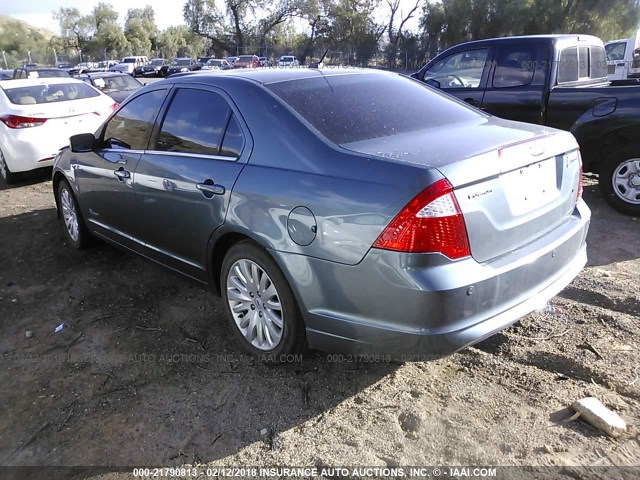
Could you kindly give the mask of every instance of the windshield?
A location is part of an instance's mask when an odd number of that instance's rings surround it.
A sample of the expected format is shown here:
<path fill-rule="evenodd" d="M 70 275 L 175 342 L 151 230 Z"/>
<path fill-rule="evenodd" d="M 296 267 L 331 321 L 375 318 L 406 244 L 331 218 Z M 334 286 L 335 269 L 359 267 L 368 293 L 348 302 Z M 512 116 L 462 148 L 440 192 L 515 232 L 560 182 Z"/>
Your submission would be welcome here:
<path fill-rule="evenodd" d="M 207 65 L 212 66 L 220 66 L 222 65 L 222 61 L 220 60 L 209 60 L 207 63 Z"/>
<path fill-rule="evenodd" d="M 125 58 L 122 63 L 135 63 L 136 61 L 136 59 L 134 58 Z"/>
<path fill-rule="evenodd" d="M 253 56 L 240 56 L 237 62 L 249 62 L 253 61 Z"/>
<path fill-rule="evenodd" d="M 117 91 L 132 91 L 142 87 L 142 84 L 129 75 L 120 75 L 116 76 L 113 76 L 97 78 L 93 79 L 94 85 L 105 93 L 109 93 Z"/>
<path fill-rule="evenodd" d="M 626 50 L 626 42 L 615 42 L 617 43 L 612 43 L 605 45 L 606 58 L 609 61 L 623 60 Z"/>
<path fill-rule="evenodd" d="M 66 83 L 62 84 L 39 85 L 14 88 L 3 87 L 10 102 L 17 105 L 42 104 L 46 103 L 61 102 L 96 97 L 100 95 L 99 93 L 88 85 L 83 83 Z"/>
<path fill-rule="evenodd" d="M 280 61 L 287 62 L 293 62 L 294 58 L 295 57 L 289 56 L 284 56 L 280 58 Z"/>
<path fill-rule="evenodd" d="M 163 64 L 165 62 L 161 59 L 156 59 L 151 61 L 150 65 L 154 66 L 158 66 Z"/>
<path fill-rule="evenodd" d="M 191 62 L 190 59 L 178 59 L 174 61 L 173 65 L 184 66 L 189 66 Z"/>
<path fill-rule="evenodd" d="M 266 86 L 271 90 L 323 135 L 335 144 L 345 144 L 362 140 L 399 135 L 399 134 L 479 119 L 481 114 L 457 102 L 452 101 L 448 95 L 433 90 L 423 84 L 398 76 L 386 76 L 370 74 L 324 76 L 320 78 L 309 78 L 276 83 Z M 381 95 L 380 92 L 394 92 L 393 95 Z"/>

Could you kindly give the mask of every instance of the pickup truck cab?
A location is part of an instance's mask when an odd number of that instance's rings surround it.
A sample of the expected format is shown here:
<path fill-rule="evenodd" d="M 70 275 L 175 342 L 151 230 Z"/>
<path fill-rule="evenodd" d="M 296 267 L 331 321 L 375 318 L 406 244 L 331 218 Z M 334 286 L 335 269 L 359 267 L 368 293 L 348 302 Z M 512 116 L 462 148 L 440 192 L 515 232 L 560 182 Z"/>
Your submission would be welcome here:
<path fill-rule="evenodd" d="M 607 79 L 607 61 L 603 43 L 599 38 L 586 35 L 537 35 L 531 36 L 497 38 L 470 42 L 455 46 L 441 53 L 411 76 L 492 114 L 507 119 L 550 126 L 572 132 L 581 146 L 583 170 L 600 174 L 599 185 L 604 197 L 611 206 L 626 214 L 640 215 L 640 138 L 637 134 L 640 123 L 640 86 L 611 86 Z"/>

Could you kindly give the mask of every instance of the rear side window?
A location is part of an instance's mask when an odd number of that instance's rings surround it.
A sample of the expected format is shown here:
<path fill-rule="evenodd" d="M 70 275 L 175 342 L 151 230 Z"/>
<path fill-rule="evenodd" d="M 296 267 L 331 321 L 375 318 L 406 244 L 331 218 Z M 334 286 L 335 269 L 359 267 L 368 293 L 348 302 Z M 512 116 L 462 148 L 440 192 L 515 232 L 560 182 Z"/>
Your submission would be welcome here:
<path fill-rule="evenodd" d="M 140 95 L 128 103 L 117 112 L 108 122 L 105 129 L 104 140 L 112 139 L 118 142 L 112 142 L 111 146 L 115 148 L 127 148 L 137 150 L 142 150 L 146 149 L 155 119 L 161 106 L 166 94 L 166 90 L 157 90 Z"/>
<path fill-rule="evenodd" d="M 231 110 L 226 100 L 217 93 L 203 90 L 191 89 L 179 89 L 174 97 L 165 117 L 157 142 L 156 150 L 176 152 L 211 155 L 218 155 L 224 130 L 229 120 Z"/>
<path fill-rule="evenodd" d="M 557 83 L 566 83 L 589 79 L 599 79 L 607 76 L 607 71 L 606 56 L 604 48 L 597 46 L 583 46 L 566 48 L 561 52 L 558 66 Z"/>
<path fill-rule="evenodd" d="M 603 78 L 607 76 L 607 61 L 606 54 L 604 49 L 600 47 L 591 47 L 590 52 L 590 78 Z"/>
<path fill-rule="evenodd" d="M 396 75 L 364 74 L 349 74 L 314 77 L 277 83 L 266 86 L 330 141 L 337 144 L 345 144 L 362 140 L 396 135 L 461 122 L 482 119 L 482 114 L 419 82 Z"/>
<path fill-rule="evenodd" d="M 535 70 L 536 49 L 532 46 L 523 46 L 511 46 L 503 47 L 498 55 L 495 72 L 493 80 L 493 87 L 500 88 L 523 86 L 530 84 L 533 78 Z"/>
<path fill-rule="evenodd" d="M 65 83 L 63 84 L 39 85 L 13 88 L 5 88 L 5 92 L 10 102 L 17 105 L 40 104 L 78 100 L 96 97 L 100 95 L 96 90 L 83 83 Z"/>

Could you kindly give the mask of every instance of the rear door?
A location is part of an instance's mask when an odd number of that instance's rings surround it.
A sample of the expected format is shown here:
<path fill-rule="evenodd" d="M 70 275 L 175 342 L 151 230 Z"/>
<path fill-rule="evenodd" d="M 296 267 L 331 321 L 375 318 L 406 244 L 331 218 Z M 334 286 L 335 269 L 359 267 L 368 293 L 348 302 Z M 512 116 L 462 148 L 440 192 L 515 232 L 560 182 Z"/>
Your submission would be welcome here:
<path fill-rule="evenodd" d="M 478 108 L 482 107 L 487 78 L 491 69 L 491 60 L 493 56 L 493 48 L 486 47 L 480 48 L 476 47 L 454 53 L 441 59 L 424 72 L 424 80 L 432 79 L 438 82 L 442 90 Z"/>
<path fill-rule="evenodd" d="M 79 203 L 83 209 L 83 215 L 93 229 L 102 235 L 126 246 L 136 249 L 140 247 L 140 237 L 139 223 L 133 218 L 133 187 L 134 173 L 141 155 L 148 144 L 156 117 L 167 94 L 168 88 L 160 88 L 145 93 L 133 99 L 121 108 L 106 124 L 103 128 L 104 147 L 96 151 L 77 155 L 71 164 L 79 190 Z"/>
<path fill-rule="evenodd" d="M 249 133 L 228 97 L 220 90 L 203 86 L 184 86 L 175 87 L 168 107 L 162 117 L 149 149 L 142 156 L 135 173 L 135 211 L 142 230 L 143 239 L 149 249 L 149 255 L 167 265 L 193 277 L 205 280 L 205 269 L 207 244 L 213 231 L 224 222 L 232 188 L 249 155 Z"/>
<path fill-rule="evenodd" d="M 543 107 L 545 103 L 545 97 L 547 73 L 551 67 L 549 60 L 552 56 L 552 48 L 540 43 L 526 42 L 527 43 L 505 44 L 501 45 L 496 54 L 494 64 L 489 77 L 482 102 L 482 108 L 489 113 L 503 118 L 537 124 L 543 124 Z"/>

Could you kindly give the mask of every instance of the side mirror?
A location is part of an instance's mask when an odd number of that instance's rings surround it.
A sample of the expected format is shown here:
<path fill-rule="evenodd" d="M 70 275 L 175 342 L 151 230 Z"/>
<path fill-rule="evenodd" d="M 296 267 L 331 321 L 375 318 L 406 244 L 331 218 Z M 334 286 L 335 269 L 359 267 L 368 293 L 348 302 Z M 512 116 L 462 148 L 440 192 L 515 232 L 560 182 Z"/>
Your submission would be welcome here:
<path fill-rule="evenodd" d="M 427 78 L 425 81 L 426 84 L 434 88 L 439 89 L 441 88 L 441 84 L 440 82 L 436 80 L 431 78 Z"/>
<path fill-rule="evenodd" d="M 72 152 L 77 153 L 84 153 L 88 152 L 93 151 L 96 141 L 94 135 L 89 133 L 75 135 L 70 137 L 70 147 Z"/>

